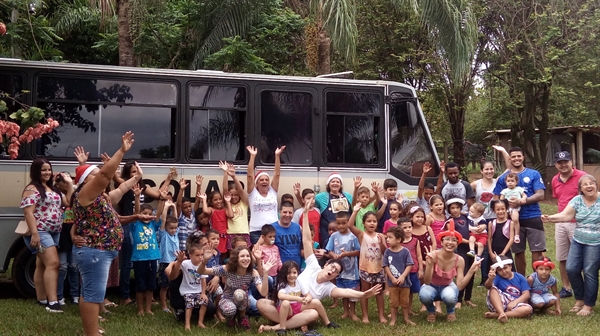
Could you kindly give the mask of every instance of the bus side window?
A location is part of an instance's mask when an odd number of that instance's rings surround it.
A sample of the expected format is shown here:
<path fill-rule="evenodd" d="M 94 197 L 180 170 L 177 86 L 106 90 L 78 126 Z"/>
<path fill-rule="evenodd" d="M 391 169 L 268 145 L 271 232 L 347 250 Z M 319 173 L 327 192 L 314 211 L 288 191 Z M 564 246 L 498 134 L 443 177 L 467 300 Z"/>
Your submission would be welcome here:
<path fill-rule="evenodd" d="M 20 75 L 15 75 L 8 73 L 0 73 L 0 78 L 3 80 L 0 80 L 0 97 L 3 97 L 4 94 L 7 94 L 21 102 L 25 102 L 25 96 L 22 92 L 23 88 L 23 77 Z M 4 98 L 0 98 L 0 101 L 3 101 L 6 105 L 7 110 L 5 111 L 6 115 L 10 115 L 13 112 L 15 112 L 22 107 L 14 101 L 9 99 Z M 9 154 L 4 151 L 4 147 L 0 145 L 0 158 L 9 158 Z"/>

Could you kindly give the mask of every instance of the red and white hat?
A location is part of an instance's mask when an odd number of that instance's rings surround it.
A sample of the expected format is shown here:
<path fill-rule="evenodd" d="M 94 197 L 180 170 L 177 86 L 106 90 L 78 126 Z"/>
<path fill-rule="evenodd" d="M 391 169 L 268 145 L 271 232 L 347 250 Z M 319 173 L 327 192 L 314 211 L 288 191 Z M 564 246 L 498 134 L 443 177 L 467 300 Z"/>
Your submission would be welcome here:
<path fill-rule="evenodd" d="M 327 179 L 327 184 L 329 184 L 330 183 L 332 179 L 336 178 L 340 180 L 340 183 L 344 183 L 343 182 L 342 178 L 340 174 L 336 172 L 333 172 Z"/>
<path fill-rule="evenodd" d="M 266 176 L 270 178 L 269 174 L 267 172 L 263 171 L 259 171 L 255 174 L 254 179 L 255 184 L 257 183 L 258 179 L 262 176 Z"/>
<path fill-rule="evenodd" d="M 88 176 L 93 170 L 99 168 L 95 165 L 82 165 L 77 167 L 75 171 L 76 171 L 75 181 L 78 185 L 82 183 Z"/>

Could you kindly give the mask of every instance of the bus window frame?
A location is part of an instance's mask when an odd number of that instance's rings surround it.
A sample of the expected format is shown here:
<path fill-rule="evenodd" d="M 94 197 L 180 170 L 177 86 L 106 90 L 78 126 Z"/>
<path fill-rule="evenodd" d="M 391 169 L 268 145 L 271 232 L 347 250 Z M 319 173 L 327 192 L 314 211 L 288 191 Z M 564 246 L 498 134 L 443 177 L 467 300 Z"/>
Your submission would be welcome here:
<path fill-rule="evenodd" d="M 285 163 L 280 164 L 283 167 L 318 167 L 320 163 L 319 160 L 321 150 L 321 146 L 317 146 L 320 140 L 318 136 L 321 128 L 319 114 L 319 106 L 321 106 L 320 96 L 319 94 L 320 90 L 318 85 L 310 86 L 304 83 L 300 83 L 292 85 L 288 83 L 273 82 L 269 83 L 260 83 L 254 87 L 253 95 L 256 99 L 253 106 L 256 112 L 254 120 L 256 124 L 255 129 L 259 131 L 254 133 L 251 140 L 254 146 L 261 150 L 257 145 L 262 143 L 262 91 L 284 92 L 297 93 L 306 93 L 311 94 L 312 98 L 311 125 L 311 138 L 312 142 L 311 155 L 311 162 L 306 164 L 299 164 L 295 163 L 291 164 Z M 259 152 L 256 161 L 262 166 L 272 167 L 275 163 L 263 162 Z"/>
<path fill-rule="evenodd" d="M 1 75 L 16 76 L 21 77 L 22 81 L 23 90 L 27 91 L 27 89 L 29 86 L 29 77 L 26 72 L 20 71 L 8 70 L 2 71 Z M 19 148 L 18 156 L 16 158 L 17 160 L 24 159 L 28 152 L 29 148 L 28 144 L 22 144 Z M 30 106 L 35 106 L 32 104 L 33 94 L 30 89 L 29 92 L 23 95 L 23 97 L 20 102 L 26 104 Z M 4 151 L 0 156 L 0 160 L 12 160 L 8 154 L 9 153 Z M 13 92 L 9 94 L 14 95 Z"/>
<path fill-rule="evenodd" d="M 352 88 L 331 86 L 324 89 L 322 93 L 322 115 L 321 120 L 322 130 L 321 134 L 322 140 L 322 153 L 321 158 L 323 167 L 340 168 L 359 168 L 369 169 L 386 170 L 389 158 L 389 154 L 387 151 L 387 141 L 386 141 L 388 126 L 385 87 L 360 87 Z M 379 162 L 375 164 L 343 163 L 337 163 L 329 162 L 327 156 L 327 129 L 326 124 L 328 115 L 343 116 L 368 116 L 374 118 L 379 118 Z M 379 95 L 380 98 L 379 115 L 371 114 L 367 114 L 356 112 L 331 112 L 327 111 L 327 92 L 346 93 L 351 93 L 374 94 Z"/>
<path fill-rule="evenodd" d="M 142 163 L 175 163 L 180 162 L 181 158 L 180 148 L 182 142 L 180 137 L 182 120 L 181 115 L 181 101 L 182 97 L 181 86 L 181 82 L 180 78 L 160 80 L 146 76 L 132 77 L 113 73 L 101 74 L 94 72 L 86 72 L 86 77 L 77 71 L 67 70 L 56 72 L 50 72 L 40 70 L 33 72 L 30 89 L 32 99 L 31 106 L 37 106 L 41 103 L 84 104 L 95 105 L 100 105 L 126 107 L 149 107 L 170 108 L 170 114 L 175 116 L 175 120 L 171 119 L 171 130 L 175 130 L 175 134 L 173 134 L 169 145 L 175 146 L 172 151 L 173 157 L 165 159 L 152 159 L 138 158 L 134 160 Z M 73 79 L 107 80 L 114 81 L 124 81 L 175 85 L 176 90 L 175 95 L 175 104 L 154 104 L 87 101 L 60 99 L 40 99 L 37 97 L 39 80 L 40 77 L 49 77 Z M 37 155 L 34 141 L 27 147 L 28 154 L 32 159 L 39 158 L 43 158 L 61 162 L 70 161 L 74 161 L 76 157 L 50 156 Z M 100 157 L 90 157 L 88 161 L 99 161 Z"/>
<path fill-rule="evenodd" d="M 243 147 L 244 152 L 244 156 L 243 160 L 230 162 L 237 165 L 242 165 L 248 162 L 249 156 L 245 147 L 249 145 L 249 141 L 250 137 L 248 135 L 252 129 L 254 121 L 252 116 L 254 111 L 252 110 L 253 98 L 253 90 L 247 82 L 228 80 L 213 80 L 213 79 L 201 81 L 197 79 L 181 80 L 185 89 L 183 93 L 183 104 L 185 108 L 181 122 L 183 123 L 182 138 L 182 145 L 185 149 L 183 159 L 186 163 L 203 164 L 214 164 L 225 160 L 208 160 L 194 159 L 190 157 L 190 153 L 192 145 L 189 135 L 190 131 L 189 114 L 192 109 L 199 110 L 205 110 L 234 111 L 245 112 L 245 143 Z M 190 86 L 210 86 L 233 87 L 243 87 L 246 91 L 246 108 L 208 107 L 204 107 L 190 104 Z"/>

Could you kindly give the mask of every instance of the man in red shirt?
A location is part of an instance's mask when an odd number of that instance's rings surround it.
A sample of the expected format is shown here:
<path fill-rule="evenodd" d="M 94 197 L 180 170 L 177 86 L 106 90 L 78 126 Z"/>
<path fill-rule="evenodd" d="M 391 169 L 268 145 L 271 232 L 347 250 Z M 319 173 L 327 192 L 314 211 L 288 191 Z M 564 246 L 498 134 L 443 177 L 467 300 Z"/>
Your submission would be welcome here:
<path fill-rule="evenodd" d="M 579 194 L 578 185 L 578 180 L 586 173 L 573 168 L 570 152 L 562 151 L 556 153 L 554 159 L 555 166 L 558 171 L 557 175 L 553 177 L 552 182 L 553 196 L 558 202 L 558 212 L 562 211 L 573 197 Z M 564 223 L 555 223 L 555 230 L 556 257 L 559 262 L 559 267 L 561 279 L 563 286 L 559 293 L 561 298 L 572 297 L 572 292 L 569 280 L 566 271 L 566 262 L 575 227 L 575 221 Z"/>

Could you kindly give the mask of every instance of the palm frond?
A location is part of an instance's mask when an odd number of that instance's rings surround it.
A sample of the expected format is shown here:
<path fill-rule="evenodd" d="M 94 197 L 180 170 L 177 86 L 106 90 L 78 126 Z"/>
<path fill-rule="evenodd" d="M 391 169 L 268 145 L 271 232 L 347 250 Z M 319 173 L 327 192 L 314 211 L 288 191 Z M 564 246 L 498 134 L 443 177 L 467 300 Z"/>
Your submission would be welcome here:
<path fill-rule="evenodd" d="M 393 4 L 399 7 L 408 4 L 420 13 L 422 22 L 428 25 L 433 29 L 439 46 L 447 59 L 452 72 L 452 76 L 455 81 L 460 82 L 465 79 L 470 70 L 476 47 L 477 39 L 478 35 L 476 19 L 467 1 L 465 0 L 392 0 Z"/>
<path fill-rule="evenodd" d="M 354 0 L 324 0 L 322 3 L 321 13 L 324 20 L 323 24 L 331 39 L 333 48 L 342 54 L 345 59 L 351 61 L 355 60 L 358 31 L 356 23 L 356 4 Z"/>
<path fill-rule="evenodd" d="M 94 18 L 98 18 L 99 13 L 98 9 L 91 8 L 87 6 L 83 6 L 79 7 L 71 8 L 66 8 L 58 12 L 56 16 L 57 20 L 55 25 L 55 29 L 58 34 L 63 36 L 75 31 L 76 31 L 84 25 L 84 23 Z"/>
<path fill-rule="evenodd" d="M 271 0 L 225 0 L 212 12 L 212 20 L 213 26 L 208 36 L 200 41 L 193 60 L 192 66 L 197 69 L 202 67 L 204 59 L 209 55 L 219 50 L 223 45 L 223 38 L 232 37 L 238 35 L 243 37 L 255 21 L 259 19 L 261 13 L 263 8 L 266 4 L 271 2 Z"/>

